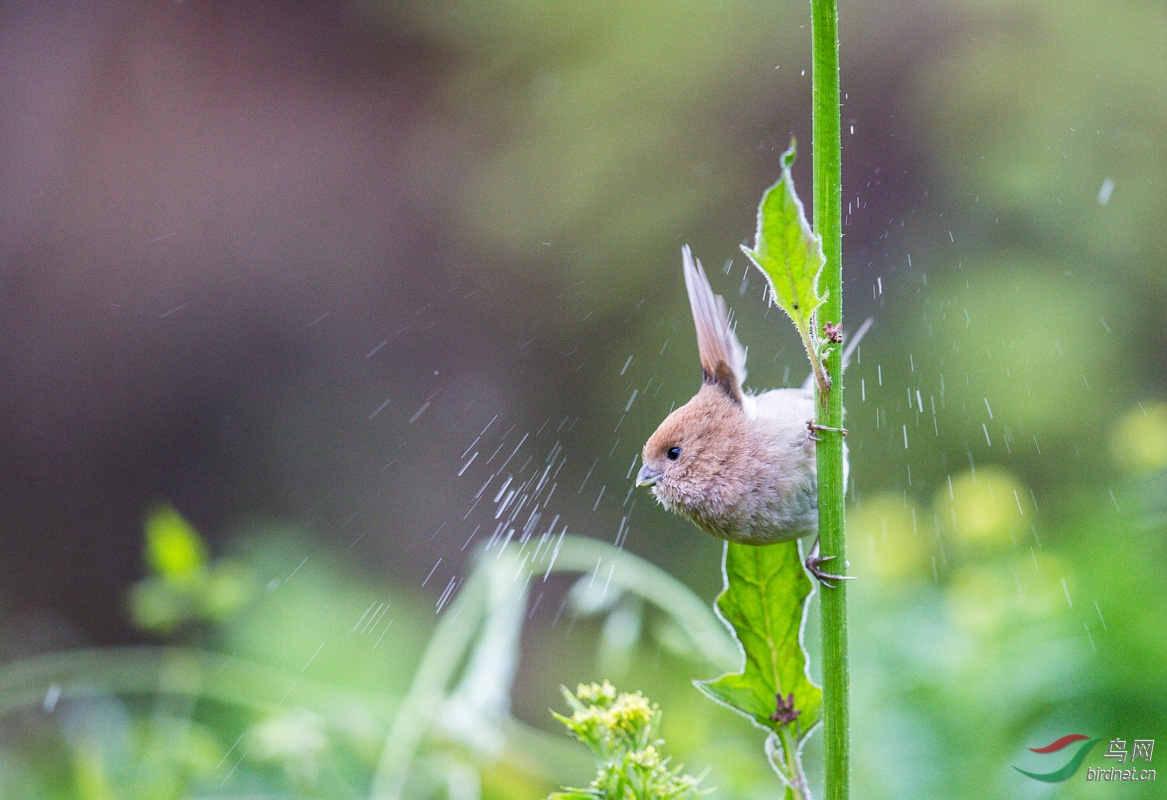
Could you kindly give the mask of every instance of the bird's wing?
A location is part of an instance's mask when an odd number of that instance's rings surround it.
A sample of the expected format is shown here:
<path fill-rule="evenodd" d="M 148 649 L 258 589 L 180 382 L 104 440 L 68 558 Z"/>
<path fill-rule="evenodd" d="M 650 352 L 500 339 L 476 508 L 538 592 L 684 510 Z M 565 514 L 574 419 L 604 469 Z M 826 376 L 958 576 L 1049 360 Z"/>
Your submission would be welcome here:
<path fill-rule="evenodd" d="M 692 256 L 689 246 L 685 245 L 682 250 L 685 281 L 695 325 L 704 381 L 717 386 L 738 403 L 742 402 L 742 384 L 746 376 L 745 351 L 730 326 L 725 302 L 721 296 L 714 294 L 700 262 Z"/>
<path fill-rule="evenodd" d="M 873 317 L 868 317 L 854 334 L 850 336 L 842 355 L 842 366 L 845 371 L 853 354 L 873 324 Z M 810 392 L 813 384 L 814 377 L 813 372 L 805 380 L 801 387 L 805 392 Z"/>

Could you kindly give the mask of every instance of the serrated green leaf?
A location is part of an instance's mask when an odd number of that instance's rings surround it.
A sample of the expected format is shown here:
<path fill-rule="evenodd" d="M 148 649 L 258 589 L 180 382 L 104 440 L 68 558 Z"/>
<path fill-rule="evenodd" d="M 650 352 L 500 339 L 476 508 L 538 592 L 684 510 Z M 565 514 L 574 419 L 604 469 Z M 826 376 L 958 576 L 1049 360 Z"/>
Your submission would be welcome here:
<path fill-rule="evenodd" d="M 726 543 L 723 559 L 725 586 L 716 603 L 718 613 L 740 644 L 744 655 L 744 667 L 742 673 L 725 675 L 713 681 L 695 681 L 697 687 L 711 698 L 745 715 L 762 728 L 777 732 L 786 725 L 771 718 L 777 709 L 776 695 L 786 698 L 793 693 L 794 708 L 800 713 L 788 728 L 800 742 L 822 718 L 822 692 L 806 675 L 807 656 L 801 638 L 806 603 L 812 585 L 804 571 L 797 540 L 764 546 Z"/>
<path fill-rule="evenodd" d="M 806 340 L 810 331 L 812 315 L 826 298 L 819 294 L 818 283 L 825 261 L 820 237 L 813 232 L 794 187 L 791 168 L 797 152 L 794 140 L 782 157 L 782 172 L 778 181 L 766 190 L 758 207 L 755 244 L 752 250 L 742 244 L 742 250 L 767 278 L 775 301 L 792 319 Z"/>

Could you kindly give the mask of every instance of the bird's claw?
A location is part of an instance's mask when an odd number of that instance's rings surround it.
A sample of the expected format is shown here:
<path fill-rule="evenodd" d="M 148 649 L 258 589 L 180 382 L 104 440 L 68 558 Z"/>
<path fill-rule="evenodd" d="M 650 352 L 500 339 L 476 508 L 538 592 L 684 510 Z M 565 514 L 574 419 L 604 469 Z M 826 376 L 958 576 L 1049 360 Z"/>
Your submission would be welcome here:
<path fill-rule="evenodd" d="M 838 432 L 845 436 L 849 433 L 845 428 L 825 426 L 818 424 L 812 419 L 807 421 L 809 440 L 820 441 L 820 437 L 816 435 L 816 431 L 825 431 Z"/>
<path fill-rule="evenodd" d="M 836 558 L 836 556 L 828 556 L 824 557 L 819 555 L 819 540 L 816 536 L 815 542 L 805 561 L 805 565 L 808 571 L 825 587 L 833 589 L 838 587 L 831 581 L 851 580 L 857 577 L 827 573 L 821 569 L 821 565 Z"/>

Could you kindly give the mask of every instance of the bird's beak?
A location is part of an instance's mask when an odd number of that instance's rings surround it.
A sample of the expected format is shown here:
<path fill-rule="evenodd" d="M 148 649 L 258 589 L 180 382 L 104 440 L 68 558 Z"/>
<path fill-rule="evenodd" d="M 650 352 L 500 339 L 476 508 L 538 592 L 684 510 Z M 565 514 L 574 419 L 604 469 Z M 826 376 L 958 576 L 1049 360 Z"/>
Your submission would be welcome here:
<path fill-rule="evenodd" d="M 650 487 L 655 485 L 663 474 L 646 464 L 642 466 L 637 475 L 636 486 L 641 487 Z"/>

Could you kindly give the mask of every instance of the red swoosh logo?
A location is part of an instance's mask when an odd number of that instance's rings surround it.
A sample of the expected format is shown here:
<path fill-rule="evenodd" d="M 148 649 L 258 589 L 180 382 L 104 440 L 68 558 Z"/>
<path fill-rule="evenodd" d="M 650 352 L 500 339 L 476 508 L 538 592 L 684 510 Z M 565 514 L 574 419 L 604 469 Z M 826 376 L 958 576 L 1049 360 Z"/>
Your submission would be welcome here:
<path fill-rule="evenodd" d="M 1087 739 L 1088 736 L 1081 734 L 1069 734 L 1058 739 L 1048 745 L 1038 748 L 1029 748 L 1032 752 L 1045 754 L 1060 750 L 1074 742 Z"/>

